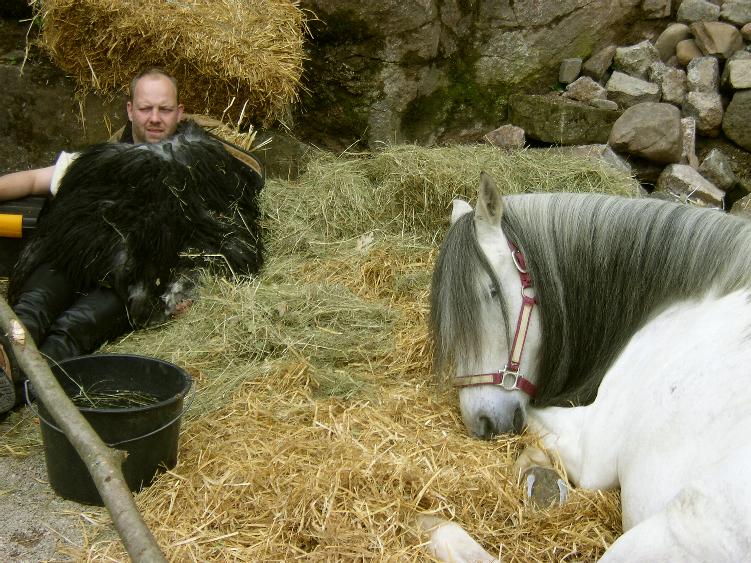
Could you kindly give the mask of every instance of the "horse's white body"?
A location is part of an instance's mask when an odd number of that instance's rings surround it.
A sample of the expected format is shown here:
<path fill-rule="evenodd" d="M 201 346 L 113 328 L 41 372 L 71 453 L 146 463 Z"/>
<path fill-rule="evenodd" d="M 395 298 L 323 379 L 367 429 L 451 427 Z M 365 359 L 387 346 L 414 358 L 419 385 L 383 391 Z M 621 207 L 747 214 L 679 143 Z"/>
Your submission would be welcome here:
<path fill-rule="evenodd" d="M 680 303 L 663 312 L 638 332 L 607 374 L 593 403 L 585 407 L 529 409 L 529 426 L 542 436 L 546 447 L 560 457 L 573 484 L 594 490 L 621 487 L 624 534 L 609 550 L 603 561 L 744 561 L 751 557 L 751 418 L 751 346 L 751 306 L 747 292 L 737 292 L 719 299 L 709 297 L 699 302 Z"/>
<path fill-rule="evenodd" d="M 710 292 L 701 299 L 678 302 L 657 313 L 636 333 L 606 373 L 593 403 L 587 406 L 531 408 L 523 393 L 490 386 L 469 387 L 460 390 L 460 408 L 469 432 L 479 435 L 478 419 L 502 415 L 517 403 L 526 411 L 528 428 L 540 435 L 549 453 L 560 457 L 569 478 L 576 486 L 592 489 L 621 488 L 624 533 L 608 550 L 601 561 L 694 561 L 751 561 L 751 316 L 751 295 L 744 289 L 719 297 Z M 517 310 L 521 301 L 518 275 L 500 225 L 501 197 L 494 185 L 481 191 L 475 218 L 478 241 L 500 281 L 512 312 Z M 454 524 L 432 528 L 432 551 L 441 559 L 456 561 L 494 560 L 460 528 Z M 482 373 L 495 370 L 504 363 L 509 351 L 502 345 L 505 328 L 487 326 L 488 344 L 482 347 L 484 355 L 476 365 L 458 367 L 461 372 Z M 520 371 L 534 382 L 540 376 L 534 372 L 541 331 L 538 318 L 533 318 Z M 464 203 L 454 209 L 452 221 L 469 208 Z"/>

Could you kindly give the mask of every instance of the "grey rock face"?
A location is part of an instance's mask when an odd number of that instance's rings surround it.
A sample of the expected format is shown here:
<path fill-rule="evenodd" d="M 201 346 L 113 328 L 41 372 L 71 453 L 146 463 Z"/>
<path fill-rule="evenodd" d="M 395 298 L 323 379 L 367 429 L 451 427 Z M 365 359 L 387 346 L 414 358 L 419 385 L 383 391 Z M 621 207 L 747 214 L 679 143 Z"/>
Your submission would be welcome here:
<path fill-rule="evenodd" d="M 662 101 L 675 104 L 680 106 L 684 103 L 687 90 L 687 79 L 686 72 L 680 69 L 674 68 L 670 68 L 663 76 L 659 84 L 662 92 Z"/>
<path fill-rule="evenodd" d="M 524 147 L 526 139 L 524 129 L 511 125 L 504 125 L 484 135 L 484 139 L 491 144 L 500 148 L 511 149 L 518 149 Z"/>
<path fill-rule="evenodd" d="M 671 0 L 642 0 L 642 9 L 645 18 L 662 18 L 669 17 L 671 12 Z"/>
<path fill-rule="evenodd" d="M 75 83 L 45 58 L 37 55 L 34 50 L 22 70 L 23 51 L 14 46 L 24 46 L 28 24 L 17 25 L 12 22 L 0 19 L 0 116 L 0 173 L 53 165 L 60 150 L 78 150 L 90 144 L 107 140 L 107 122 L 116 130 L 126 121 L 124 96 L 111 100 L 105 100 L 93 94 L 89 94 L 84 101 L 84 116 L 80 115 L 80 107 L 75 95 Z M 85 128 L 80 120 L 84 118 Z M 6 50 L 6 45 L 14 47 Z"/>
<path fill-rule="evenodd" d="M 693 59 L 702 56 L 702 53 L 693 38 L 689 38 L 681 41 L 676 45 L 676 57 L 679 64 L 686 67 Z"/>
<path fill-rule="evenodd" d="M 330 140 L 360 139 L 370 147 L 382 142 L 416 141 L 424 144 L 449 140 L 477 140 L 507 117 L 509 96 L 518 92 L 540 93 L 557 82 L 561 60 L 587 57 L 601 45 L 618 44 L 629 30 L 620 23 L 643 16 L 641 1 L 631 0 L 615 3 L 609 0 L 543 0 L 532 2 L 435 0 L 385 1 L 357 0 L 301 0 L 300 8 L 314 12 L 319 21 L 310 21 L 311 34 L 305 72 L 307 92 L 302 96 L 296 131 L 315 143 L 326 146 Z"/>
<path fill-rule="evenodd" d="M 661 95 L 661 101 L 681 106 L 684 102 L 687 91 L 687 77 L 686 72 L 681 69 L 667 66 L 663 63 L 656 63 L 651 66 L 648 74 L 650 81 L 656 84 L 660 87 Z"/>
<path fill-rule="evenodd" d="M 727 81 L 730 88 L 737 90 L 746 89 L 751 89 L 751 57 L 744 59 L 732 60 L 727 63 L 728 74 Z"/>
<path fill-rule="evenodd" d="M 582 65 L 582 59 L 578 58 L 567 58 L 562 61 L 559 70 L 559 81 L 563 84 L 569 84 L 575 81 L 578 77 L 580 73 Z"/>
<path fill-rule="evenodd" d="M 619 107 L 617 103 L 611 100 L 596 98 L 589 101 L 589 105 L 590 105 L 596 108 L 609 110 L 614 111 L 618 111 Z"/>
<path fill-rule="evenodd" d="M 733 90 L 729 83 L 730 71 L 732 67 L 730 63 L 737 60 L 746 60 L 751 59 L 751 52 L 746 50 L 742 50 L 735 53 L 727 60 L 725 65 L 724 65 L 720 79 L 720 87 L 726 90 Z"/>
<path fill-rule="evenodd" d="M 694 118 L 690 117 L 681 118 L 682 152 L 680 162 L 682 164 L 687 164 L 694 168 L 698 168 L 699 164 L 696 154 L 696 124 Z"/>
<path fill-rule="evenodd" d="M 668 163 L 679 163 L 682 155 L 682 136 L 680 111 L 674 106 L 670 104 L 646 102 L 635 105 L 625 110 L 613 126 L 607 143 L 616 151 L 639 156 L 655 162 Z"/>

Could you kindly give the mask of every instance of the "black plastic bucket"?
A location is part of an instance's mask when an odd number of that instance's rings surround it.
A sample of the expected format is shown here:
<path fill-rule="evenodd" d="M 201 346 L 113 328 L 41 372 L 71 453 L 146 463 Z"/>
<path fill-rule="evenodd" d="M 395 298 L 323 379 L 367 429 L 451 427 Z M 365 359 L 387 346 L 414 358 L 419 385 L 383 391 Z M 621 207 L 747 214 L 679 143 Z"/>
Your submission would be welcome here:
<path fill-rule="evenodd" d="M 158 402 L 144 406 L 121 408 L 78 408 L 107 446 L 128 452 L 122 468 L 128 487 L 134 492 L 150 485 L 156 475 L 165 469 L 173 468 L 177 461 L 180 421 L 184 412 L 183 403 L 192 383 L 190 376 L 180 367 L 160 359 L 136 355 L 120 354 L 95 354 L 62 361 L 51 370 L 69 397 L 75 397 L 82 389 L 105 393 L 140 392 L 154 397 Z M 58 429 L 41 400 L 38 406 L 49 482 L 53 490 L 61 497 L 82 503 L 102 506 L 103 502 L 85 465 L 65 435 Z"/>

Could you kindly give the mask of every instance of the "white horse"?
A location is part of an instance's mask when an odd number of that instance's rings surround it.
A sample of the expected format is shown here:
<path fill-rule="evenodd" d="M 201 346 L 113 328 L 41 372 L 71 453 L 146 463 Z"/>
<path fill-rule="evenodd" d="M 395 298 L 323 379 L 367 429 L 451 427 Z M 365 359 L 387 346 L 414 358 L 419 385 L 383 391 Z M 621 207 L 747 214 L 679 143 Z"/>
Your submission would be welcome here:
<path fill-rule="evenodd" d="M 526 426 L 541 437 L 546 450 L 560 459 L 573 484 L 587 489 L 621 488 L 623 533 L 600 561 L 688 561 L 728 562 L 751 561 L 751 222 L 715 211 L 650 199 L 632 199 L 590 194 L 528 194 L 503 198 L 491 179 L 483 173 L 475 212 L 466 202 L 455 203 L 451 227 L 441 249 L 434 272 L 431 296 L 431 318 L 438 368 L 452 368 L 464 422 L 471 435 L 487 439 L 506 432 L 519 432 Z M 458 525 L 427 519 L 422 523 L 432 529 L 431 548 L 439 559 L 458 561 L 495 560 Z M 540 451 L 525 451 L 519 459 L 523 470 L 538 462 Z"/>

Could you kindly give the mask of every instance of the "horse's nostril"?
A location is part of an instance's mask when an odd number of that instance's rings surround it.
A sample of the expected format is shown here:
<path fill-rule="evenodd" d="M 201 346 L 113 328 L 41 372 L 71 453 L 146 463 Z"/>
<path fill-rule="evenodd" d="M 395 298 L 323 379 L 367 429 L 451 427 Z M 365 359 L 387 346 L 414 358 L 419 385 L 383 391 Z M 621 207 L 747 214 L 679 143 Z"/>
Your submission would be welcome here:
<path fill-rule="evenodd" d="M 477 436 L 482 439 L 487 440 L 494 438 L 498 434 L 492 420 L 490 417 L 484 415 L 479 417 L 478 422 L 479 422 Z"/>
<path fill-rule="evenodd" d="M 519 405 L 514 412 L 513 421 L 513 432 L 516 434 L 521 434 L 524 428 L 525 424 L 525 417 L 523 409 Z"/>

